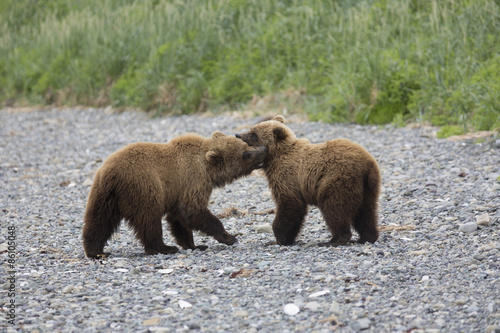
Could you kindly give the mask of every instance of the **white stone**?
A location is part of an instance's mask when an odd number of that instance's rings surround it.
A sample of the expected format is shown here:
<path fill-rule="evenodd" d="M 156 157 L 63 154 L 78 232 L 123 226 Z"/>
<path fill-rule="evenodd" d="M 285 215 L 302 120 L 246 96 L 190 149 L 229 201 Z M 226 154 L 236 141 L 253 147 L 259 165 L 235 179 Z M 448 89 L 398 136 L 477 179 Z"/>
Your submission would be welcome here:
<path fill-rule="evenodd" d="M 468 222 L 470 223 L 467 223 L 460 225 L 459 230 L 465 233 L 471 233 L 477 230 L 477 224 L 473 222 Z"/>
<path fill-rule="evenodd" d="M 86 178 L 82 184 L 82 186 L 86 186 L 87 187 L 92 185 L 92 180 L 88 178 L 87 179 Z"/>
<path fill-rule="evenodd" d="M 258 225 L 254 227 L 254 230 L 258 233 L 265 233 L 272 234 L 273 232 L 272 225 L 270 224 L 261 224 L 263 225 Z"/>
<path fill-rule="evenodd" d="M 7 251 L 8 251 L 8 245 L 7 243 L 3 243 L 1 244 L 0 245 L 0 253 Z"/>
<path fill-rule="evenodd" d="M 296 305 L 292 303 L 291 303 L 284 305 L 284 310 L 285 314 L 292 316 L 296 315 L 297 314 L 300 312 L 300 308 Z"/>
<path fill-rule="evenodd" d="M 71 293 L 73 291 L 74 287 L 75 286 L 69 285 L 71 286 L 67 286 L 62 289 L 62 293 L 67 294 L 67 293 Z"/>
<path fill-rule="evenodd" d="M 318 311 L 321 306 L 320 303 L 316 302 L 310 302 L 306 304 L 305 307 L 306 308 L 310 310 L 315 312 Z"/>
<path fill-rule="evenodd" d="M 310 298 L 314 298 L 329 294 L 330 292 L 330 290 L 323 290 L 321 291 L 320 291 L 313 293 L 308 296 Z"/>
<path fill-rule="evenodd" d="M 335 314 L 339 314 L 340 312 L 340 304 L 336 301 L 332 301 L 331 305 L 330 306 L 330 311 Z"/>
<path fill-rule="evenodd" d="M 175 270 L 173 269 L 160 269 L 159 268 L 158 273 L 163 274 L 169 274 L 173 272 Z"/>
<path fill-rule="evenodd" d="M 183 300 L 179 300 L 178 303 L 180 308 L 184 309 L 187 308 L 191 308 L 193 305 L 192 304 L 188 302 Z"/>

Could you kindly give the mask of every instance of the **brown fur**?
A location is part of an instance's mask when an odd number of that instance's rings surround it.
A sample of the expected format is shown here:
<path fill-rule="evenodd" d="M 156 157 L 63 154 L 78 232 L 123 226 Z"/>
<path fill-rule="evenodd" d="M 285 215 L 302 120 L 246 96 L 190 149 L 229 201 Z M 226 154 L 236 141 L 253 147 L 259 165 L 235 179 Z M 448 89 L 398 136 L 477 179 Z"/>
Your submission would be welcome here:
<path fill-rule="evenodd" d="M 267 151 L 265 147 L 250 147 L 239 139 L 216 132 L 208 139 L 192 134 L 183 135 L 167 143 L 139 143 L 131 144 L 110 155 L 97 172 L 89 195 L 84 219 L 83 236 L 83 244 L 87 257 L 96 257 L 101 255 L 105 244 L 117 229 L 122 219 L 126 220 L 133 229 L 137 238 L 141 241 L 147 254 L 165 253 L 176 253 L 178 248 L 165 245 L 162 238 L 162 217 L 166 214 L 170 230 L 179 245 L 185 249 L 204 248 L 207 246 L 194 246 L 192 230 L 198 230 L 214 238 L 220 242 L 230 245 L 236 242 L 236 238 L 227 233 L 219 219 L 208 210 L 209 198 L 214 187 L 220 187 L 252 172 L 265 158 Z"/>
<path fill-rule="evenodd" d="M 352 237 L 351 226 L 360 234 L 358 242 L 375 242 L 379 235 L 377 227 L 377 209 L 381 178 L 377 162 L 366 150 L 359 145 L 346 139 L 339 139 L 313 145 L 307 139 L 297 139 L 292 131 L 285 125 L 283 116 L 277 116 L 271 120 L 257 124 L 248 133 L 235 135 L 251 146 L 264 146 L 268 148 L 268 155 L 264 163 L 264 168 L 277 208 L 276 216 L 273 223 L 273 229 L 277 242 L 284 245 L 293 243 L 301 229 L 307 210 L 307 205 L 315 205 L 320 209 L 332 235 L 331 241 L 320 245 L 339 245 L 348 243 Z"/>

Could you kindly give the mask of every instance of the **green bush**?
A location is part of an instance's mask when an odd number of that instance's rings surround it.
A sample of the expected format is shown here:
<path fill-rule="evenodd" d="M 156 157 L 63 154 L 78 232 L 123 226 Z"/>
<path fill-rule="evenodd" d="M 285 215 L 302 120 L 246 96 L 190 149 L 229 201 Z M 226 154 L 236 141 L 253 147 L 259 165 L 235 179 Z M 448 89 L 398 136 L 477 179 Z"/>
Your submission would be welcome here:
<path fill-rule="evenodd" d="M 463 127 L 452 125 L 447 125 L 441 127 L 440 131 L 437 132 L 437 137 L 440 138 L 445 138 L 456 135 L 460 135 L 465 133 L 465 129 Z"/>
<path fill-rule="evenodd" d="M 469 129 L 488 129 L 500 127 L 500 4 L 494 0 L 427 0 L 216 0 L 199 1 L 145 0 L 141 1 L 95 0 L 5 0 L 0 3 L 0 101 L 14 99 L 21 103 L 100 104 L 103 100 L 114 106 L 154 109 L 160 112 L 188 113 L 219 108 L 245 108 L 252 99 L 275 95 L 273 107 L 308 114 L 311 119 L 336 122 L 347 121 L 376 124 L 426 120 L 438 126 L 454 125 Z M 289 95 L 289 91 L 300 91 L 299 102 Z"/>

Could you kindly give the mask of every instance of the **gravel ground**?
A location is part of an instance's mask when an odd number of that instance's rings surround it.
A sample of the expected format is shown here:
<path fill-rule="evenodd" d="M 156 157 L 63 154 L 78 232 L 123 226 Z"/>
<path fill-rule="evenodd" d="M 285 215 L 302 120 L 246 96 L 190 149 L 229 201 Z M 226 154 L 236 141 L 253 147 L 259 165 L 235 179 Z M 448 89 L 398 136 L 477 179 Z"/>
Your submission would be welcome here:
<path fill-rule="evenodd" d="M 210 246 L 206 251 L 181 250 L 178 254 L 147 256 L 125 224 L 106 247 L 113 255 L 99 262 L 84 258 L 81 237 L 83 214 L 93 174 L 108 155 L 126 144 L 138 141 L 166 141 L 190 130 L 206 136 L 218 129 L 229 135 L 243 130 L 242 126 L 256 123 L 259 118 L 247 119 L 227 115 L 214 117 L 186 116 L 151 119 L 139 112 L 112 113 L 106 110 L 86 109 L 67 109 L 24 112 L 0 110 L 1 231 L 0 236 L 1 331 L 62 332 L 152 331 L 157 332 L 296 332 L 500 332 L 500 137 L 477 140 L 448 141 L 434 138 L 435 129 L 428 127 L 402 128 L 328 124 L 296 121 L 288 125 L 300 136 L 318 142 L 345 136 L 361 144 L 379 161 L 383 178 L 380 214 L 381 238 L 373 245 L 352 245 L 335 248 L 317 247 L 318 242 L 329 240 L 329 233 L 317 209 L 311 209 L 296 245 L 285 247 L 268 244 L 275 239 L 269 228 L 274 216 L 270 210 L 274 207 L 265 178 L 256 174 L 214 191 L 210 207 L 221 219 L 227 230 L 239 238 L 235 246 L 221 245 L 211 238 L 196 234 L 194 242 Z M 9 230 L 16 239 L 15 251 L 8 248 Z M 164 236 L 166 244 L 174 245 L 165 223 Z M 5 317 L 10 313 L 15 314 L 15 325 L 11 325 Z"/>

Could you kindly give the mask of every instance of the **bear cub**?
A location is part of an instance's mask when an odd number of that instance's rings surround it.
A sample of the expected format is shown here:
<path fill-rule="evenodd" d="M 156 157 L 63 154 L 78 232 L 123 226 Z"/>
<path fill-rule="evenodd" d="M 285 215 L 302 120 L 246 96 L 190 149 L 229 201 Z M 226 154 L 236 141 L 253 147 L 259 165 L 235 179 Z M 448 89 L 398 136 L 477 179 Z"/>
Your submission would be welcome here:
<path fill-rule="evenodd" d="M 358 242 L 375 242 L 379 235 L 377 227 L 377 210 L 381 179 L 379 168 L 374 158 L 361 146 L 347 139 L 338 139 L 312 145 L 307 139 L 297 139 L 291 129 L 284 125 L 285 117 L 277 116 L 271 120 L 259 123 L 248 132 L 235 136 L 252 146 L 264 146 L 268 148 L 268 154 L 264 161 L 263 169 L 266 175 L 276 206 L 276 214 L 273 224 L 273 230 L 278 244 L 288 245 L 294 242 L 303 225 L 308 205 L 314 205 L 319 208 L 332 235 L 329 242 L 319 244 L 323 246 L 336 246 L 348 243 L 352 237 L 351 226 L 359 233 Z"/>
<path fill-rule="evenodd" d="M 208 208 L 210 195 L 214 188 L 223 186 L 241 177 L 248 175 L 255 169 L 260 168 L 267 154 L 267 147 L 250 147 L 244 142 L 232 136 L 227 136 L 220 132 L 214 132 L 209 139 L 193 134 L 183 135 L 166 143 L 147 143 L 143 142 L 131 144 L 110 155 L 96 173 L 89 195 L 84 218 L 84 224 L 82 234 L 85 253 L 90 259 L 109 254 L 103 252 L 104 246 L 119 226 L 122 219 L 126 220 L 145 249 L 146 254 L 170 254 L 179 251 L 175 246 L 164 245 L 162 234 L 162 217 L 166 215 L 170 230 L 178 245 L 185 249 L 206 249 L 208 246 L 195 246 L 193 239 L 193 230 L 198 230 L 222 243 L 233 245 L 237 240 L 225 230 L 220 220 L 212 214 Z"/>

